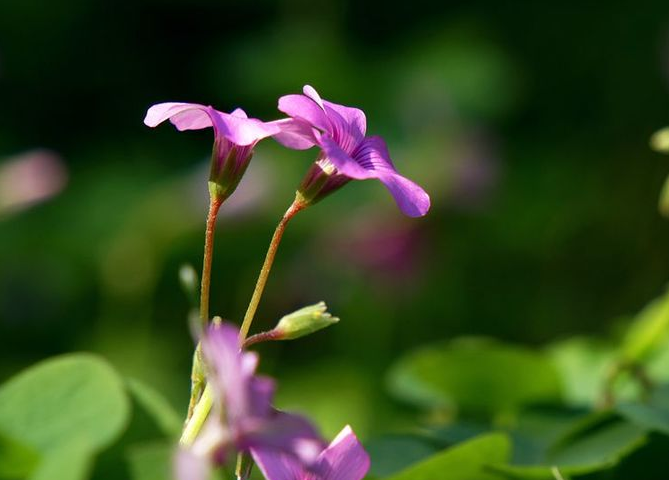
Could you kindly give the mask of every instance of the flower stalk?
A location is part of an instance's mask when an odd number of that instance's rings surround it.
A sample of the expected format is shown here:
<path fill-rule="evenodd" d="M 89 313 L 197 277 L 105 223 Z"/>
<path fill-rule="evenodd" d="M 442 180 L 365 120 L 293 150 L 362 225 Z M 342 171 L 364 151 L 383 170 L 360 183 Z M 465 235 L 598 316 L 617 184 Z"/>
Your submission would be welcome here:
<path fill-rule="evenodd" d="M 302 197 L 298 194 L 293 202 L 284 214 L 277 226 L 270 242 L 266 256 L 259 275 L 249 304 L 240 329 L 240 343 L 243 344 L 246 339 L 257 309 L 265 287 L 279 246 L 287 225 L 292 218 L 300 211 L 306 207 L 306 204 L 302 201 Z"/>

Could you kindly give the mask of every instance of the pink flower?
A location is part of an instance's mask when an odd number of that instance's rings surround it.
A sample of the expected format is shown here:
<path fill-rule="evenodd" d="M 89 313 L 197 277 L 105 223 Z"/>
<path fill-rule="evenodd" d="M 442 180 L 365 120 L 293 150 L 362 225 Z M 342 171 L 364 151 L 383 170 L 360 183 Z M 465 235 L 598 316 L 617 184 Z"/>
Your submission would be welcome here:
<path fill-rule="evenodd" d="M 265 123 L 255 118 L 248 118 L 245 112 L 241 109 L 236 109 L 230 114 L 218 111 L 212 107 L 198 104 L 169 102 L 153 105 L 147 112 L 144 122 L 148 127 L 154 127 L 168 119 L 179 131 L 200 129 L 213 127 L 215 138 L 212 156 L 212 163 L 210 179 L 210 191 L 222 201 L 233 193 L 246 170 L 253 154 L 253 149 L 260 139 L 280 133 L 281 129 L 279 122 Z"/>
<path fill-rule="evenodd" d="M 366 137 L 366 118 L 364 112 L 359 109 L 336 104 L 323 100 L 311 86 L 307 85 L 303 89 L 304 95 L 287 95 L 279 98 L 278 109 L 291 117 L 292 121 L 279 121 L 282 126 L 281 131 L 273 137 L 285 146 L 295 149 L 305 149 L 315 145 L 321 149 L 321 153 L 303 181 L 298 191 L 307 203 L 315 203 L 330 193 L 352 180 L 375 179 L 381 181 L 390 192 L 402 212 L 411 217 L 424 216 L 430 208 L 430 197 L 420 186 L 398 173 L 391 160 L 385 141 L 379 136 Z"/>
<path fill-rule="evenodd" d="M 254 460 L 267 480 L 361 480 L 367 472 L 370 466 L 370 459 L 350 427 L 346 426 L 329 445 L 319 454 L 312 471 L 306 470 L 292 458 L 277 452 L 260 448 L 255 448 L 251 450 Z"/>

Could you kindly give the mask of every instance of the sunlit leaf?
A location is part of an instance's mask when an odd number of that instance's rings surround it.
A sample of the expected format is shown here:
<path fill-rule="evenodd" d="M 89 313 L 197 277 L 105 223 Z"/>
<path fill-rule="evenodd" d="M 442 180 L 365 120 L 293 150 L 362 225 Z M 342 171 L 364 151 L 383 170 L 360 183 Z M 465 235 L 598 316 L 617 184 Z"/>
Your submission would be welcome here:
<path fill-rule="evenodd" d="M 397 474 L 387 477 L 390 480 L 431 480 L 448 478 L 450 480 L 498 480 L 500 476 L 490 471 L 488 467 L 494 464 L 503 464 L 508 461 L 511 451 L 510 441 L 506 435 L 498 433 L 494 433 L 480 436 L 435 454 L 409 467 Z"/>
<path fill-rule="evenodd" d="M 71 354 L 44 361 L 15 376 L 0 388 L 0 430 L 18 441 L 44 452 L 65 445 L 75 450 L 74 441 L 85 445 L 89 452 L 94 452 L 108 445 L 116 439 L 126 424 L 129 412 L 129 403 L 121 380 L 112 368 L 103 360 L 96 356 L 88 354 Z"/>
<path fill-rule="evenodd" d="M 654 300 L 639 313 L 631 324 L 623 340 L 621 351 L 623 358 L 628 361 L 635 362 L 639 362 L 645 360 L 653 351 L 666 342 L 669 337 L 669 292 L 666 292 L 664 295 Z"/>
<path fill-rule="evenodd" d="M 39 460 L 39 455 L 35 450 L 24 445 L 0 433 L 0 479 L 24 477 L 33 470 Z"/>
<path fill-rule="evenodd" d="M 92 463 L 92 458 L 90 446 L 84 441 L 78 440 L 57 444 L 46 453 L 33 473 L 30 475 L 29 480 L 84 480 L 88 478 Z"/>

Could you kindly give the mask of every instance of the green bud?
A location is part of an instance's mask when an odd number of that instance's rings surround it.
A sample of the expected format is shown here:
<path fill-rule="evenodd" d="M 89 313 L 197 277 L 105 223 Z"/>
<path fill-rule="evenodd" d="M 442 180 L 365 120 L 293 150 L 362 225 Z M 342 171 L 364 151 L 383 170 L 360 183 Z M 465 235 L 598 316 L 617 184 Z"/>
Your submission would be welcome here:
<path fill-rule="evenodd" d="M 323 301 L 317 304 L 305 307 L 290 314 L 283 317 L 278 323 L 272 332 L 275 336 L 275 340 L 289 340 L 298 338 L 315 332 L 338 322 L 339 318 L 331 316 L 327 311 L 327 306 Z"/>
<path fill-rule="evenodd" d="M 669 153 L 669 127 L 665 127 L 652 135 L 650 142 L 651 148 L 656 151 L 663 153 Z"/>

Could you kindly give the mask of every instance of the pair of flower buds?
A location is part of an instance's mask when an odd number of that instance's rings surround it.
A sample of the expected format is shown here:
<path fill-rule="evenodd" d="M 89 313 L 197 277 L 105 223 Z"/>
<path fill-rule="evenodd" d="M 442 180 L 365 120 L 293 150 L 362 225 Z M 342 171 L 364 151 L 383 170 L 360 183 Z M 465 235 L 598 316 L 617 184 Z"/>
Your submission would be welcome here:
<path fill-rule="evenodd" d="M 249 164 L 255 145 L 262 139 L 271 137 L 289 149 L 304 150 L 316 146 L 321 150 L 298 189 L 297 202 L 303 207 L 315 203 L 352 180 L 379 179 L 390 192 L 402 212 L 411 217 L 425 216 L 430 206 L 430 197 L 420 186 L 398 173 L 392 162 L 384 140 L 377 136 L 366 137 L 366 118 L 363 111 L 323 100 L 310 85 L 303 87 L 304 95 L 292 94 L 279 98 L 278 107 L 288 118 L 267 122 L 248 117 L 241 108 L 229 113 L 221 112 L 210 106 L 188 103 L 163 103 L 152 106 L 148 111 L 144 123 L 152 128 L 168 119 L 181 131 L 213 127 L 215 138 L 209 186 L 212 198 L 222 201 L 234 192 Z"/>

